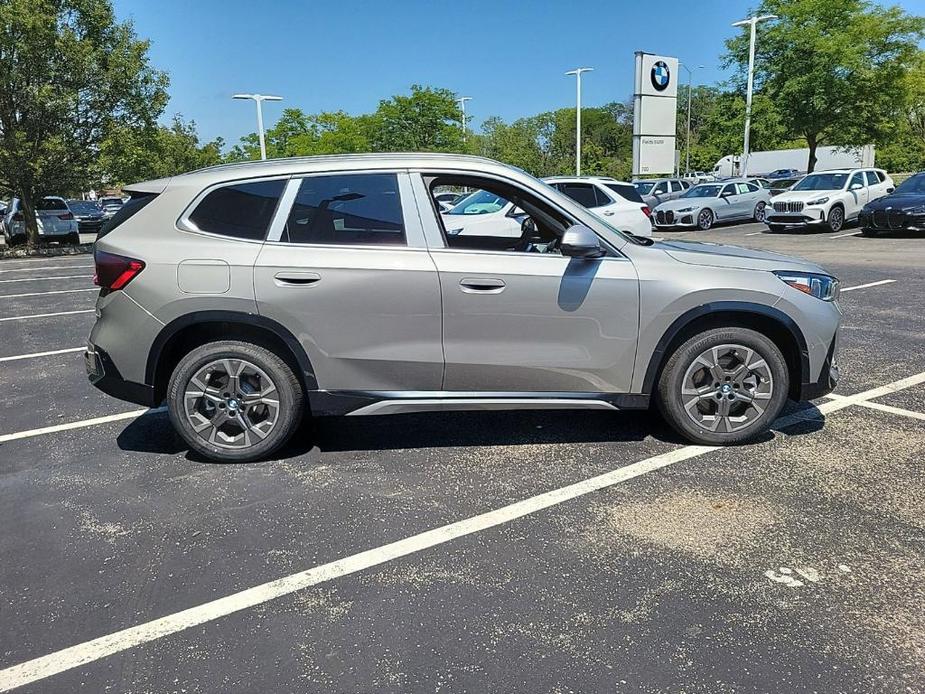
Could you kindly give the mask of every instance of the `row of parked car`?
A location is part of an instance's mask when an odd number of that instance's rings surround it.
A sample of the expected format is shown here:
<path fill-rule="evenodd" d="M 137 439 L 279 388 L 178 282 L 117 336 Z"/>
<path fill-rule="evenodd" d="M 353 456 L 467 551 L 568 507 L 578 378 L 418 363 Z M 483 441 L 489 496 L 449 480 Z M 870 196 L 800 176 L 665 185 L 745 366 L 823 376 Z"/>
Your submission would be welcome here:
<path fill-rule="evenodd" d="M 98 233 L 106 221 L 116 214 L 123 204 L 123 199 L 118 197 L 106 197 L 95 201 L 70 199 L 56 196 L 46 196 L 38 201 L 36 215 L 39 237 L 42 241 L 67 243 L 76 245 L 80 243 L 80 234 Z M 5 242 L 9 246 L 25 243 L 26 238 L 25 220 L 21 200 L 14 198 L 8 203 L 0 202 L 0 224 Z"/>

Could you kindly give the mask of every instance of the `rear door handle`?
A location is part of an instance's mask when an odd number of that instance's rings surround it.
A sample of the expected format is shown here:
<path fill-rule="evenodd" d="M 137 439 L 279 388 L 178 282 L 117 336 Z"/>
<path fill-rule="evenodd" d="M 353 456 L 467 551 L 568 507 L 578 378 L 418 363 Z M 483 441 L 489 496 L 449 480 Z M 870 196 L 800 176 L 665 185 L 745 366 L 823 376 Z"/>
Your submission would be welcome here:
<path fill-rule="evenodd" d="M 318 283 L 321 279 L 320 273 L 312 272 L 290 271 L 286 272 L 280 272 L 273 276 L 277 285 L 284 286 L 311 286 Z"/>
<path fill-rule="evenodd" d="M 498 294 L 502 292 L 506 286 L 503 280 L 496 278 L 489 278 L 469 277 L 461 279 L 459 283 L 461 291 L 465 293 L 494 294 Z"/>

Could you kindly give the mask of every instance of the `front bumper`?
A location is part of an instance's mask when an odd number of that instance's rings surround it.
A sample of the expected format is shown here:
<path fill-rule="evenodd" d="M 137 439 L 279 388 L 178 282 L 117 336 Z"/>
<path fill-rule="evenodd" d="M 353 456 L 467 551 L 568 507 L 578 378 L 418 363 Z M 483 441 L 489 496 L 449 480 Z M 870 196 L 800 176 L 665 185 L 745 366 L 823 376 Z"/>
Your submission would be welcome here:
<path fill-rule="evenodd" d="M 840 374 L 838 362 L 838 334 L 833 338 L 819 374 L 815 381 L 805 382 L 801 384 L 799 400 L 803 401 L 816 399 L 832 393 L 837 385 Z"/>
<path fill-rule="evenodd" d="M 925 214 L 912 214 L 902 210 L 886 209 L 872 210 L 862 210 L 859 216 L 859 226 L 863 229 L 885 232 L 892 231 L 913 231 L 918 232 L 925 231 Z"/>
<path fill-rule="evenodd" d="M 90 383 L 105 393 L 119 399 L 148 407 L 152 407 L 156 405 L 153 386 L 137 383 L 124 379 L 108 354 L 97 346 L 89 342 L 84 356 L 86 370 Z"/>
<path fill-rule="evenodd" d="M 765 223 L 770 224 L 785 226 L 808 226 L 825 224 L 825 213 L 824 209 L 804 208 L 804 210 L 798 213 L 790 212 L 781 212 L 771 209 L 766 216 Z"/>
<path fill-rule="evenodd" d="M 677 213 L 672 210 L 656 210 L 651 216 L 651 221 L 656 228 L 691 227 L 696 226 L 695 217 L 695 211 L 681 213 Z"/>

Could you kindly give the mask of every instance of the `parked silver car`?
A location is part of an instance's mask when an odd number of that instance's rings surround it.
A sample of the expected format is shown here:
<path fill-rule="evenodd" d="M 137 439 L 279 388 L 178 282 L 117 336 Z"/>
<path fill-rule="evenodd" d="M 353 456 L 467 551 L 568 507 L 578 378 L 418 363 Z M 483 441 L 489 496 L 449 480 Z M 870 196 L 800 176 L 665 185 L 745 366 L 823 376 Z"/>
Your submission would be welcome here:
<path fill-rule="evenodd" d="M 662 179 L 648 179 L 636 180 L 632 182 L 645 204 L 651 209 L 664 202 L 676 199 L 691 187 L 691 183 L 687 180 L 675 178 L 666 178 Z"/>
<path fill-rule="evenodd" d="M 517 169 L 478 157 L 432 154 L 380 154 L 274 160 L 222 166 L 130 186 L 131 197 L 96 241 L 97 313 L 85 357 L 90 381 L 109 394 L 148 406 L 166 401 L 171 421 L 193 451 L 216 460 L 241 461 L 269 456 L 291 437 L 305 413 L 366 415 L 438 410 L 534 408 L 635 409 L 656 404 L 670 423 L 690 440 L 708 444 L 735 444 L 765 432 L 788 398 L 816 398 L 832 390 L 837 380 L 838 281 L 817 265 L 780 255 L 719 245 L 655 242 L 626 235 L 560 192 Z M 525 213 L 520 237 L 448 234 L 432 196 L 440 185 L 491 191 L 517 204 Z"/>
<path fill-rule="evenodd" d="M 692 227 L 704 230 L 710 229 L 714 223 L 752 219 L 757 222 L 764 221 L 767 206 L 770 200 L 770 192 L 753 181 L 745 179 L 735 179 L 718 183 L 706 183 L 693 187 L 676 200 L 660 204 L 653 212 L 653 221 L 657 227 Z"/>

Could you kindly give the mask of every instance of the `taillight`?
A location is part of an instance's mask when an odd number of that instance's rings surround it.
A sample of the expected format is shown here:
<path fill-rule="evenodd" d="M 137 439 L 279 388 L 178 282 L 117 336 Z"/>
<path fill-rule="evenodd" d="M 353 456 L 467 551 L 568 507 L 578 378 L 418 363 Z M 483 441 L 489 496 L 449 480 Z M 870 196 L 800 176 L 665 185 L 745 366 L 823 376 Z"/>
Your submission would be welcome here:
<path fill-rule="evenodd" d="M 69 212 L 58 216 L 60 217 L 58 218 L 65 221 L 70 221 L 74 219 L 74 217 L 72 213 Z"/>
<path fill-rule="evenodd" d="M 144 269 L 145 263 L 140 260 L 97 250 L 94 255 L 95 267 L 94 283 L 104 289 L 109 290 L 121 290 Z"/>
<path fill-rule="evenodd" d="M 649 218 L 651 214 L 651 209 L 647 206 L 643 206 L 642 205 L 641 210 L 646 217 Z"/>

